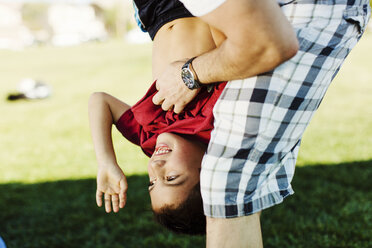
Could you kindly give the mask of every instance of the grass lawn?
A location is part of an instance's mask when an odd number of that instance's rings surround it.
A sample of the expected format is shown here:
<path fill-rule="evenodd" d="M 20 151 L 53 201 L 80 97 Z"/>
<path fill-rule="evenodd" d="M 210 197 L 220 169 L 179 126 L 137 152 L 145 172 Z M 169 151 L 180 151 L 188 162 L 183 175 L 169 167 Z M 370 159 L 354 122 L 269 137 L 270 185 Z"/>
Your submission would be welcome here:
<path fill-rule="evenodd" d="M 32 48 L 21 51 L 0 51 L 0 209 L 0 233 L 9 248 L 102 247 L 126 247 L 130 248 L 155 247 L 204 247 L 205 237 L 190 237 L 170 233 L 153 222 L 147 191 L 146 158 L 138 148 L 123 140 L 118 132 L 114 130 L 114 142 L 118 152 L 118 160 L 128 177 L 129 189 L 127 207 L 118 214 L 105 214 L 103 209 L 97 208 L 94 201 L 96 164 L 88 128 L 87 103 L 89 95 L 95 91 L 106 91 L 132 104 L 143 95 L 151 82 L 151 45 L 126 45 L 118 40 L 106 43 L 88 44 L 76 47 L 60 48 L 50 47 Z M 372 247 L 372 83 L 372 33 L 367 33 L 352 53 L 327 93 L 326 97 L 304 136 L 293 184 L 296 194 L 277 206 L 264 211 L 262 215 L 262 225 L 265 247 Z M 29 77 L 43 80 L 53 86 L 53 95 L 46 100 L 10 102 L 5 100 L 7 94 L 15 90 L 19 79 Z"/>

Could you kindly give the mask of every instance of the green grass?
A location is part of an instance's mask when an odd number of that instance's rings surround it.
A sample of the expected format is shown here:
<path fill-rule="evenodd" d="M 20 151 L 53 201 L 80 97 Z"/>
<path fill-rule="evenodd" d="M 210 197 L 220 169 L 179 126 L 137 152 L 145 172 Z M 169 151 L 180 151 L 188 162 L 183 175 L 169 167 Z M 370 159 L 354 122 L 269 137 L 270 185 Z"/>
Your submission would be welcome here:
<path fill-rule="evenodd" d="M 0 166 L 1 172 L 0 183 L 17 181 L 26 182 L 36 182 L 70 178 L 84 178 L 94 176 L 95 163 L 88 126 L 87 111 L 87 102 L 90 94 L 95 91 L 106 91 L 119 97 L 132 104 L 142 95 L 150 84 L 151 74 L 151 46 L 126 45 L 119 42 L 113 42 L 105 44 L 91 44 L 80 47 L 64 48 L 34 48 L 19 52 L 0 51 L 1 60 L 0 65 L 1 84 L 0 93 L 1 100 L 0 109 L 2 116 L 0 123 L 1 140 L 0 149 Z M 18 81 L 25 77 L 29 77 L 44 80 L 53 87 L 53 94 L 51 98 L 41 101 L 25 101 L 10 103 L 5 101 L 6 94 L 16 88 Z M 137 172 L 145 172 L 141 166 L 133 166 L 133 164 L 143 162 L 145 157 L 140 154 L 135 147 L 118 142 L 119 149 L 125 151 L 120 158 L 123 163 L 128 163 L 130 173 Z"/>
<path fill-rule="evenodd" d="M 94 199 L 96 164 L 88 128 L 87 103 L 90 93 L 97 91 L 106 91 L 132 104 L 143 95 L 151 82 L 151 45 L 128 45 L 116 40 L 108 43 L 89 44 L 77 47 L 62 48 L 44 47 L 27 49 L 23 51 L 0 51 L 0 234 L 10 248 L 37 247 L 130 247 L 204 247 L 205 237 L 190 237 L 170 233 L 153 222 L 146 187 L 146 158 L 138 148 L 124 141 L 118 133 L 114 130 L 114 142 L 117 149 L 119 162 L 128 176 L 129 187 L 127 207 L 118 214 L 105 214 L 103 209 L 96 208 Z M 365 35 L 360 43 L 350 56 L 329 90 L 324 101 L 305 134 L 293 183 L 296 194 L 279 205 L 262 212 L 262 225 L 265 247 L 372 247 L 372 128 L 372 98 L 371 69 L 372 33 Z M 23 77 L 40 78 L 53 86 L 53 94 L 49 99 L 38 101 L 21 101 L 12 103 L 5 100 L 7 93 L 15 90 L 18 81 Z"/>

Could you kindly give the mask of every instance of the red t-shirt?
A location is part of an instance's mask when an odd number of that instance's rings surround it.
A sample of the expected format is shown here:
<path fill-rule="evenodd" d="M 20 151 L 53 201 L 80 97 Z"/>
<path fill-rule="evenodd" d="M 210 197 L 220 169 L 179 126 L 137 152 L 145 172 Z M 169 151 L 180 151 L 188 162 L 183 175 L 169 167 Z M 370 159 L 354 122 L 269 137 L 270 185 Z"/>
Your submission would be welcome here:
<path fill-rule="evenodd" d="M 214 105 L 224 89 L 226 82 L 217 84 L 213 87 L 211 92 L 208 92 L 206 87 L 203 87 L 199 93 L 186 107 L 182 113 L 176 114 L 172 111 L 164 112 L 159 105 L 154 105 L 152 101 L 153 96 L 157 93 L 155 82 L 154 82 L 144 97 L 121 116 L 116 124 L 117 129 L 121 132 L 123 136 L 133 143 L 140 146 L 146 155 L 150 157 L 154 151 L 156 143 L 157 136 L 162 133 L 173 133 L 181 135 L 185 135 L 202 142 L 208 144 L 210 138 L 210 134 L 213 128 L 213 109 Z"/>

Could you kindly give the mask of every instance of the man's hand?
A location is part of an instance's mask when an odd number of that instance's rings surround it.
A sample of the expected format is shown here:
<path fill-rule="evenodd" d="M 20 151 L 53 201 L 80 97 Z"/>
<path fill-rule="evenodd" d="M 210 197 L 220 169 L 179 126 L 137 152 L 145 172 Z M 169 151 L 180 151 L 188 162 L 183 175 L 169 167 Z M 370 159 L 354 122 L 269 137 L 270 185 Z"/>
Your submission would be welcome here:
<path fill-rule="evenodd" d="M 184 83 L 181 77 L 181 67 L 185 64 L 186 60 L 184 61 L 178 61 L 171 63 L 157 80 L 156 87 L 158 91 L 154 96 L 152 100 L 155 105 L 160 105 L 164 111 L 173 110 L 177 114 L 181 113 L 188 103 L 193 100 L 198 93 L 199 93 L 200 89 L 196 89 L 192 90 L 188 89 Z"/>
<path fill-rule="evenodd" d="M 126 178 L 119 166 L 114 164 L 99 166 L 97 174 L 97 182 L 96 201 L 98 206 L 101 207 L 103 204 L 102 200 L 102 196 L 104 195 L 105 207 L 106 212 L 109 213 L 113 210 L 114 212 L 118 212 L 120 208 L 124 208 L 126 201 L 126 192 L 128 187 Z"/>

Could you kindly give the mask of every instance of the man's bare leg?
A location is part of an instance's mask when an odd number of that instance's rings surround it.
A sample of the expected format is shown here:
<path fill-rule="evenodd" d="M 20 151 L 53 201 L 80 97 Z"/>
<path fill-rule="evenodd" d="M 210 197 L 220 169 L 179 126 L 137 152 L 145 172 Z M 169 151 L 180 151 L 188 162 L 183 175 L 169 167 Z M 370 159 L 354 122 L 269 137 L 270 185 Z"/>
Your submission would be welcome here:
<path fill-rule="evenodd" d="M 260 224 L 260 213 L 256 213 L 248 216 L 233 218 L 226 219 L 220 218 L 213 218 L 207 217 L 207 248 L 263 248 L 261 229 Z"/>

